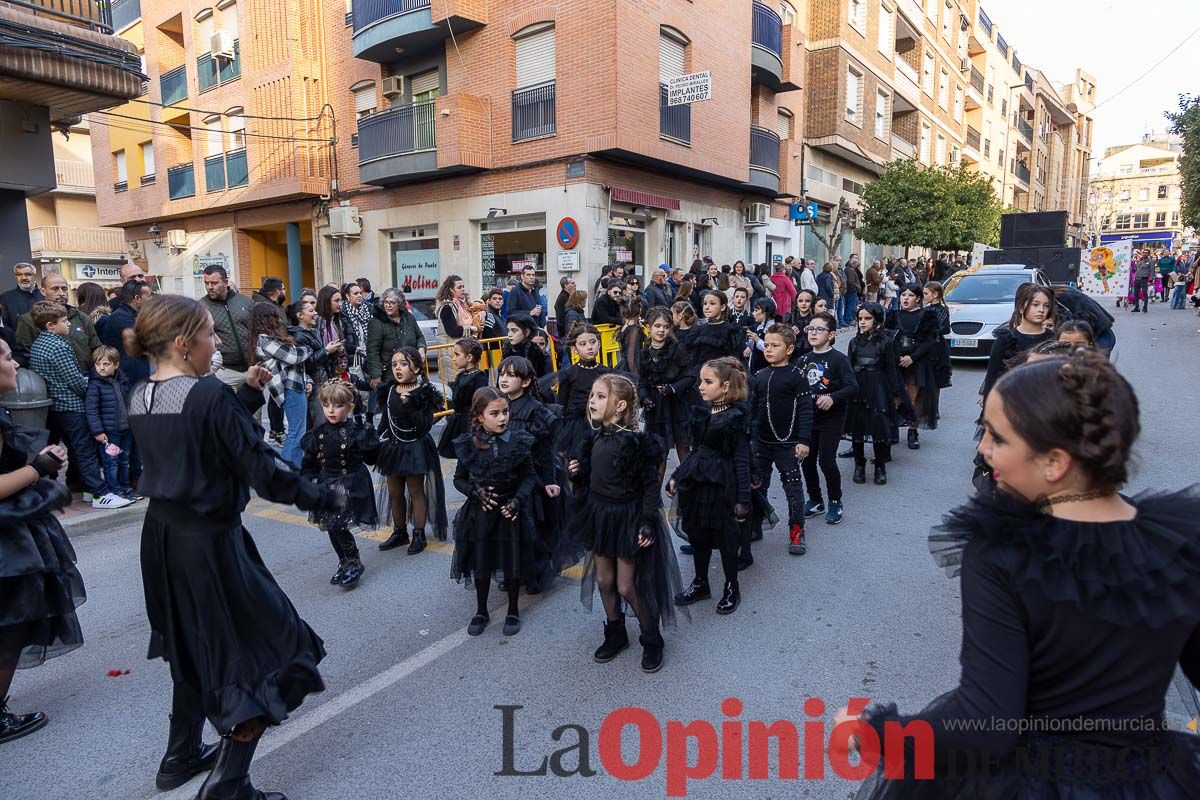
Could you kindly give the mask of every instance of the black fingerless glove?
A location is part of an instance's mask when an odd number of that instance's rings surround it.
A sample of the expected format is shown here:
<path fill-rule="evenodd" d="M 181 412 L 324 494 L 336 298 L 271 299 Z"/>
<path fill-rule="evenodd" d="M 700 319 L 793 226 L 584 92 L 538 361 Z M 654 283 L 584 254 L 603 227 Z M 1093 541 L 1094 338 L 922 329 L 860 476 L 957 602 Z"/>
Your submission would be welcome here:
<path fill-rule="evenodd" d="M 62 462 L 58 459 L 49 453 L 41 453 L 32 459 L 29 465 L 35 469 L 39 477 L 56 477 L 58 472 L 62 466 Z"/>
<path fill-rule="evenodd" d="M 472 484 L 470 495 L 481 502 L 491 502 L 491 493 L 489 489 L 486 485 L 478 483 Z"/>
<path fill-rule="evenodd" d="M 653 543 L 655 540 L 654 529 L 649 523 L 643 523 L 638 530 L 639 537 L 646 539 Z"/>
<path fill-rule="evenodd" d="M 506 503 L 503 507 L 509 516 L 516 517 L 519 506 L 519 502 L 514 498 Z"/>
<path fill-rule="evenodd" d="M 745 504 L 735 504 L 734 511 L 736 521 L 740 523 L 746 522 L 749 516 L 750 510 L 749 506 Z"/>

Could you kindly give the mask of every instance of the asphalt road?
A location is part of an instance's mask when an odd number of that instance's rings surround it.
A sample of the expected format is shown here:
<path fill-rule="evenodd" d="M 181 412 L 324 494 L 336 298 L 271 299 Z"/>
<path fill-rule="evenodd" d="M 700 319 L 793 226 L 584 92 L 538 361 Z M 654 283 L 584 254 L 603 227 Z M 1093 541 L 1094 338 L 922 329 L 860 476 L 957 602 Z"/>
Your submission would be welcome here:
<path fill-rule="evenodd" d="M 808 555 L 788 557 L 782 523 L 756 547 L 757 563 L 742 576 L 743 604 L 735 615 L 719 618 L 705 603 L 692 607 L 692 619 L 667 632 L 666 665 L 656 676 L 641 674 L 637 644 L 608 666 L 594 665 L 589 655 L 601 639 L 602 611 L 586 612 L 571 581 L 527 604 L 521 634 L 505 639 L 496 623 L 477 640 L 464 634 L 475 598 L 449 579 L 449 547 L 442 544 L 415 558 L 363 542 L 367 573 L 360 587 L 348 594 L 327 584 L 336 563 L 326 538 L 297 511 L 255 501 L 245 519 L 265 558 L 301 613 L 327 641 L 326 692 L 315 696 L 262 742 L 253 773 L 259 788 L 285 790 L 292 800 L 364 797 L 489 798 L 667 796 L 663 764 L 640 783 L 627 785 L 600 768 L 600 725 L 608 714 L 626 705 L 648 709 L 665 732 L 667 720 L 723 722 L 722 699 L 737 696 L 745 705 L 740 720 L 807 722 L 823 716 L 805 712 L 805 699 L 822 698 L 827 719 L 852 696 L 878 697 L 912 711 L 955 684 L 960 637 L 958 589 L 931 562 L 924 539 L 932 523 L 968 494 L 980 367 L 960 365 L 943 400 L 943 425 L 923 435 L 921 451 L 897 450 L 886 487 L 852 485 L 846 468 L 845 523 L 835 528 L 810 520 Z M 15 710 L 43 709 L 52 719 L 46 730 L 0 748 L 0 783 L 8 800 L 57 797 L 133 799 L 194 796 L 199 780 L 169 795 L 156 795 L 153 780 L 166 735 L 170 682 L 166 664 L 144 660 L 148 633 L 137 561 L 139 524 L 77 537 L 75 541 L 90 600 L 79 611 L 88 643 L 80 650 L 16 677 L 12 702 Z M 1200 382 L 1191 365 L 1200 325 L 1193 313 L 1154 306 L 1148 315 L 1120 314 L 1118 366 L 1136 385 L 1144 406 L 1139 468 L 1131 488 L 1176 487 L 1196 478 L 1195 444 L 1184 436 L 1178 411 L 1195 408 Z M 780 782 L 713 778 L 689 783 L 690 794 L 707 798 L 846 797 L 855 786 L 836 778 Z M 513 706 L 512 768 L 533 771 L 546 755 L 578 742 L 577 728 L 551 735 L 566 723 L 586 729 L 593 777 L 505 776 L 503 718 L 496 706 Z M 626 731 L 624 757 L 635 760 L 636 736 Z M 562 759 L 567 771 L 579 762 L 575 750 Z M 107 677 L 109 669 L 132 670 L 127 676 Z M 693 574 L 687 559 L 682 564 L 685 581 Z M 1182 708 L 1170 698 L 1175 721 Z"/>

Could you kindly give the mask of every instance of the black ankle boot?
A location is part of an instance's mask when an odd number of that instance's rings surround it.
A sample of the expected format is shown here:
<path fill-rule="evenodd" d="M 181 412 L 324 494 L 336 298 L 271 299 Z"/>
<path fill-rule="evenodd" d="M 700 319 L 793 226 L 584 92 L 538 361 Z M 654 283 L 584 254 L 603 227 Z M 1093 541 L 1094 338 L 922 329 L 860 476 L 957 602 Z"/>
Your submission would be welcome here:
<path fill-rule="evenodd" d="M 643 627 L 639 640 L 643 647 L 643 655 L 640 668 L 647 673 L 655 673 L 661 669 L 663 661 L 664 641 L 656 625 L 648 630 Z"/>
<path fill-rule="evenodd" d="M 409 544 L 409 534 L 406 526 L 394 528 L 393 533 L 384 541 L 379 544 L 379 550 L 384 551 L 390 550 L 400 546 Z"/>
<path fill-rule="evenodd" d="M 907 434 L 907 445 L 909 449 L 915 450 L 920 448 L 918 431 L 914 428 L 909 428 Z"/>
<path fill-rule="evenodd" d="M 265 793 L 258 790 L 252 785 L 248 772 L 259 739 L 249 742 L 239 742 L 226 736 L 222 741 L 216 760 L 211 772 L 200 788 L 196 800 L 288 800 L 283 794 L 271 792 Z"/>
<path fill-rule="evenodd" d="M 412 541 L 407 550 L 407 555 L 415 555 L 420 553 L 426 548 L 427 544 L 426 536 L 423 528 L 414 528 L 412 535 Z"/>
<path fill-rule="evenodd" d="M 7 697 L 0 704 L 0 743 L 17 739 L 41 729 L 47 724 L 48 719 L 44 713 L 38 712 L 21 715 L 12 714 L 7 708 Z"/>
<path fill-rule="evenodd" d="M 737 608 L 740 603 L 740 593 L 739 586 L 737 581 L 726 581 L 724 588 L 723 596 L 716 606 L 716 613 L 723 615 L 732 614 Z"/>
<path fill-rule="evenodd" d="M 675 597 L 675 604 L 678 606 L 686 606 L 711 597 L 711 590 L 708 581 L 697 576 L 689 586 Z"/>
<path fill-rule="evenodd" d="M 874 484 L 882 486 L 887 484 L 887 477 L 885 464 L 880 463 L 876 463 L 874 467 L 874 476 L 873 480 Z"/>
<path fill-rule="evenodd" d="M 604 640 L 601 646 L 594 652 L 593 659 L 598 663 L 607 663 L 613 660 L 621 651 L 629 646 L 629 641 L 624 617 L 622 615 L 618 620 L 606 621 L 604 628 Z"/>
<path fill-rule="evenodd" d="M 170 716 L 169 736 L 166 753 L 161 762 L 156 778 L 156 786 L 161 791 L 169 791 L 183 785 L 196 775 L 211 769 L 216 761 L 219 748 L 217 744 L 205 745 L 202 740 L 204 716 L 195 716 L 176 708 Z"/>
<path fill-rule="evenodd" d="M 853 473 L 852 482 L 856 484 L 865 484 L 866 480 L 865 469 L 865 464 L 856 464 Z"/>

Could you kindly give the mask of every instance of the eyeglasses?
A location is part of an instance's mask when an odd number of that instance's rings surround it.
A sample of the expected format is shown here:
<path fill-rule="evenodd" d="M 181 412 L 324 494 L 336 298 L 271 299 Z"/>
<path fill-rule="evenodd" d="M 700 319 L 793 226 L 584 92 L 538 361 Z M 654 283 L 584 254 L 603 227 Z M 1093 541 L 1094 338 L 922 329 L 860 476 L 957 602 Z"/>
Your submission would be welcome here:
<path fill-rule="evenodd" d="M 827 333 L 831 330 L 825 327 L 809 326 L 804 329 L 805 332 L 810 333 Z"/>

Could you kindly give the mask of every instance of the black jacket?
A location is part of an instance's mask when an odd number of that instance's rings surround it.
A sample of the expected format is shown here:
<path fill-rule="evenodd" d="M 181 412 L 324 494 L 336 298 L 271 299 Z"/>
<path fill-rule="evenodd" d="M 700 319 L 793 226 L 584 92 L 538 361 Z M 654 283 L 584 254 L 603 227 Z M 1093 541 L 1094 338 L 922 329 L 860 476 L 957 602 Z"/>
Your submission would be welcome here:
<path fill-rule="evenodd" d="M 618 303 L 605 293 L 596 300 L 592 313 L 592 320 L 593 324 L 605 324 L 622 325 L 622 320 Z"/>
<path fill-rule="evenodd" d="M 46 299 L 36 285 L 32 292 L 27 292 L 15 287 L 0 294 L 0 303 L 3 307 L 3 313 L 2 318 L 4 326 L 15 329 L 19 318 L 30 312 L 34 303 Z"/>
<path fill-rule="evenodd" d="M 673 302 L 673 296 L 669 289 L 665 284 L 661 286 L 657 285 L 652 282 L 646 288 L 643 294 L 646 303 L 647 309 L 659 306 L 670 308 Z"/>
<path fill-rule="evenodd" d="M 131 386 L 148 378 L 150 374 L 150 366 L 147 358 L 134 358 L 127 353 L 124 345 L 123 332 L 128 329 L 133 328 L 136 322 L 137 312 L 127 304 L 120 304 L 108 317 L 98 334 L 102 344 L 117 349 L 120 355 L 120 370 L 128 379 Z"/>

